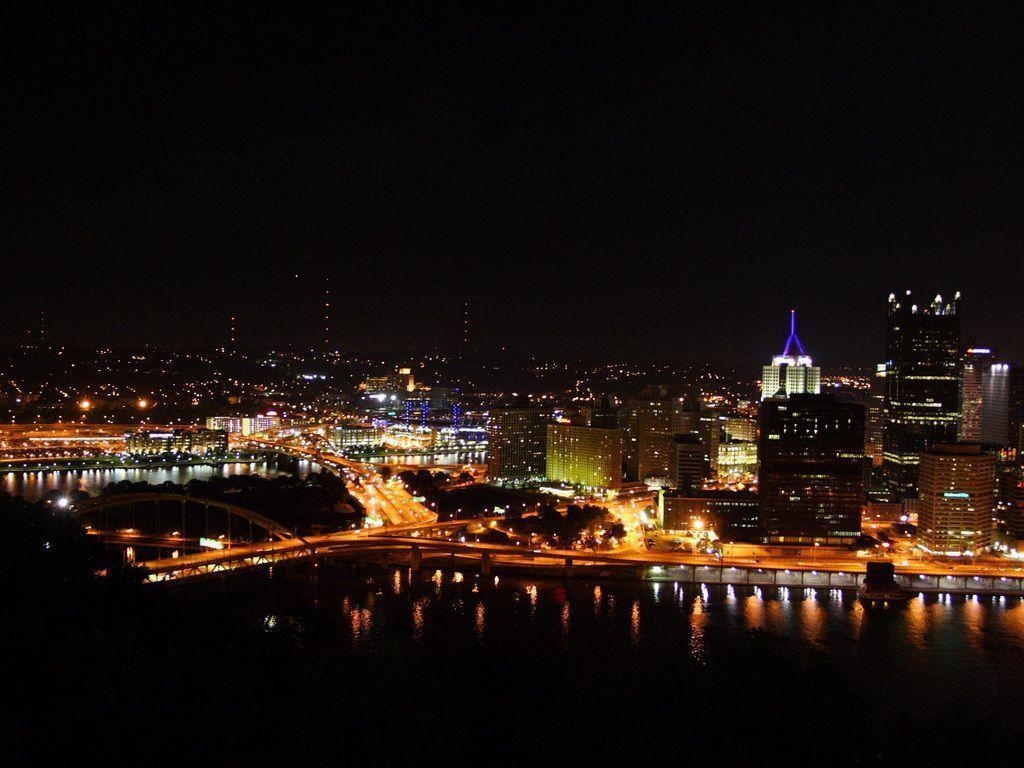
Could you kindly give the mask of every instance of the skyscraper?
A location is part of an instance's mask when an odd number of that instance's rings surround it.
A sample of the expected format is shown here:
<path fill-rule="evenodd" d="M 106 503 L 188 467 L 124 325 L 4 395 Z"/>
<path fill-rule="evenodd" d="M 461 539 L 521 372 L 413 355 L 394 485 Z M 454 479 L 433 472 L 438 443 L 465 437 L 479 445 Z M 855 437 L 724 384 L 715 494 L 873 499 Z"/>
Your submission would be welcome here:
<path fill-rule="evenodd" d="M 920 465 L 918 507 L 919 519 L 919 535 L 922 543 L 932 551 L 941 554 L 960 554 L 977 551 L 991 545 L 993 540 L 993 516 L 996 504 L 996 456 L 983 454 L 979 443 L 937 443 L 922 455 Z"/>
<path fill-rule="evenodd" d="M 917 306 L 908 290 L 902 299 L 890 294 L 888 302 L 887 352 L 885 366 L 885 426 L 883 442 L 883 470 L 888 487 L 897 494 L 911 497 L 916 495 L 919 457 L 931 444 L 955 441 L 960 417 L 960 293 L 956 293 L 952 302 L 945 302 L 940 294 L 928 305 Z"/>
<path fill-rule="evenodd" d="M 508 480 L 521 481 L 545 476 L 546 423 L 541 409 L 535 405 L 493 409 L 488 415 L 488 474 L 492 480 Z"/>
<path fill-rule="evenodd" d="M 635 412 L 635 432 L 637 451 L 638 480 L 655 477 L 663 478 L 669 476 L 672 451 L 671 435 L 672 413 L 672 401 L 667 398 L 635 400 L 630 403 L 630 409 Z"/>
<path fill-rule="evenodd" d="M 982 440 L 983 393 L 983 379 L 994 358 L 991 349 L 976 347 L 967 350 L 964 357 L 960 386 L 961 400 L 961 417 L 958 434 L 960 440 L 975 441 Z"/>
<path fill-rule="evenodd" d="M 1007 363 L 991 362 L 985 369 L 981 378 L 981 420 L 978 438 L 982 442 L 1003 447 L 1011 444 L 1010 423 L 1011 365 Z"/>
<path fill-rule="evenodd" d="M 796 333 L 796 321 L 795 310 L 791 310 L 790 319 L 790 332 L 782 354 L 774 356 L 770 365 L 764 366 L 762 377 L 762 400 L 773 397 L 804 393 L 820 394 L 820 367 L 815 367 L 811 358 L 806 352 Z"/>
<path fill-rule="evenodd" d="M 865 409 L 863 405 L 837 402 L 829 395 L 796 394 L 787 399 L 773 398 L 763 401 L 760 417 L 760 453 L 759 487 L 764 535 L 768 541 L 782 543 L 851 543 L 859 536 L 865 472 L 864 445 Z"/>

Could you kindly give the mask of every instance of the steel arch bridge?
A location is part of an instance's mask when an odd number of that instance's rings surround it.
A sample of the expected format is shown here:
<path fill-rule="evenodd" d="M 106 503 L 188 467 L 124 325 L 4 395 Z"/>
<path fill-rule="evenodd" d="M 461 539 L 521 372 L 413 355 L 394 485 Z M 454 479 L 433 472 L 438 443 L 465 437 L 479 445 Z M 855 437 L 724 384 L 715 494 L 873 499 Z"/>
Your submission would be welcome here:
<path fill-rule="evenodd" d="M 300 542 L 304 540 L 279 523 L 254 511 L 223 501 L 169 493 L 130 493 L 106 495 L 78 502 L 69 507 L 70 514 L 93 534 L 111 542 L 131 536 L 125 543 L 146 536 L 156 541 L 164 539 L 213 538 L 217 531 L 210 529 L 211 510 L 214 512 L 214 523 L 224 522 L 228 542 L 232 541 L 232 533 L 246 532 L 249 543 L 255 543 L 257 531 L 266 531 L 266 540 L 291 541 Z"/>

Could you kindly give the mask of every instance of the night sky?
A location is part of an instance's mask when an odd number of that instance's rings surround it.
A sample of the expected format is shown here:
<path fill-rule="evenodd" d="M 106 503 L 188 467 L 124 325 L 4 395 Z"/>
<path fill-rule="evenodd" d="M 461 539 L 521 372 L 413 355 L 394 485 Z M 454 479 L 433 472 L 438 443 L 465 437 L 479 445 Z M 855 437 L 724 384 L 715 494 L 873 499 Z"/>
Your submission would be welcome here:
<path fill-rule="evenodd" d="M 479 2 L 448 12 L 401 4 L 372 16 L 354 3 L 261 5 L 109 4 L 96 16 L 56 4 L 29 3 L 2 19 L 6 97 L 2 123 L 5 263 L 0 304 L 0 344 L 18 343 L 43 309 L 52 342 L 78 346 L 213 346 L 226 342 L 229 315 L 237 314 L 242 345 L 318 344 L 321 285 L 329 275 L 336 298 L 334 342 L 343 350 L 458 349 L 463 300 L 471 300 L 473 347 L 522 353 L 760 363 L 781 350 L 789 307 L 799 308 L 804 344 L 822 365 L 871 364 L 883 355 L 885 301 L 890 290 L 963 292 L 965 340 L 988 344 L 1024 361 L 1022 159 L 1024 6 L 892 7 L 879 16 L 855 7 L 787 16 L 738 9 L 731 15 L 657 15 L 648 9 L 564 11 Z"/>

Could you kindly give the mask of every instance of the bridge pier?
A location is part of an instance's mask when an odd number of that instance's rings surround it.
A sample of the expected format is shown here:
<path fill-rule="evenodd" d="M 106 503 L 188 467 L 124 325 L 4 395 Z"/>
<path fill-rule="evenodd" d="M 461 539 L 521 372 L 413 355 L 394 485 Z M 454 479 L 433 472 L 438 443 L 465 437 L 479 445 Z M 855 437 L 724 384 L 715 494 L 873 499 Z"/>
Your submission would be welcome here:
<path fill-rule="evenodd" d="M 489 552 L 483 552 L 481 556 L 481 563 L 480 570 L 481 576 L 487 576 L 491 575 L 491 558 Z"/>
<path fill-rule="evenodd" d="M 567 579 L 572 577 L 573 567 L 573 559 L 570 557 L 566 557 L 564 567 L 564 577 Z"/>
<path fill-rule="evenodd" d="M 410 568 L 413 573 L 417 574 L 421 571 L 422 565 L 422 552 L 418 545 L 413 545 L 411 549 L 410 558 Z"/>

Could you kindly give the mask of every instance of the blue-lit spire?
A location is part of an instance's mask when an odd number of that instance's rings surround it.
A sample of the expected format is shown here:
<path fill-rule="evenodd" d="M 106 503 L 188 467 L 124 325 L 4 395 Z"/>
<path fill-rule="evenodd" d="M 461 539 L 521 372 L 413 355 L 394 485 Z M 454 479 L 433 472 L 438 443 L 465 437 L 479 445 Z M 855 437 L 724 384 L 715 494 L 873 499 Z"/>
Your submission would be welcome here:
<path fill-rule="evenodd" d="M 783 352 L 783 356 L 787 357 L 791 356 L 791 347 L 795 344 L 800 356 L 806 357 L 807 355 L 796 333 L 796 328 L 795 309 L 791 309 L 790 326 L 790 333 Z"/>

